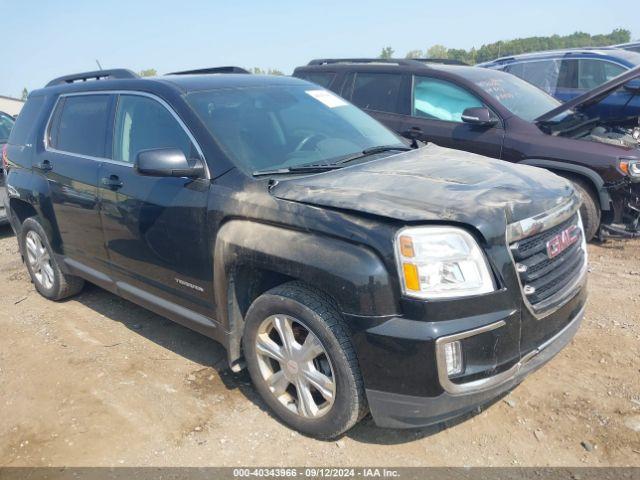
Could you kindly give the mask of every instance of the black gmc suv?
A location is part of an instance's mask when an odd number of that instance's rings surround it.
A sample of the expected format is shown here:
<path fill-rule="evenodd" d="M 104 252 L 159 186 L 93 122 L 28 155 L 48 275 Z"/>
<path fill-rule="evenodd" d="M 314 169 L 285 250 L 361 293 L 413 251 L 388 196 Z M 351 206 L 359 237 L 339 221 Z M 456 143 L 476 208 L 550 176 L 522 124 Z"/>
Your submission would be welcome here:
<path fill-rule="evenodd" d="M 570 180 L 581 194 L 583 201 L 581 212 L 587 240 L 597 236 L 600 227 L 609 234 L 640 237 L 640 118 L 628 106 L 628 99 L 640 94 L 640 67 L 625 73 L 602 85 L 563 104 L 535 86 L 513 75 L 498 71 L 462 65 L 449 65 L 427 59 L 318 59 L 295 69 L 293 76 L 314 82 L 332 90 L 366 111 L 391 129 L 406 137 L 508 161 L 546 168 Z M 607 107 L 608 115 L 602 119 L 600 103 L 619 96 L 627 100 L 612 101 L 619 108 Z"/>
<path fill-rule="evenodd" d="M 25 263 L 38 292 L 55 301 L 79 292 L 86 280 L 219 341 L 226 347 L 232 371 L 247 366 L 258 393 L 283 422 L 307 434 L 327 438 L 342 434 L 370 410 L 378 425 L 390 427 L 424 426 L 458 416 L 514 387 L 528 374 L 545 363 L 571 340 L 581 321 L 585 305 L 587 257 L 577 194 L 568 181 L 539 168 L 509 164 L 464 152 L 433 146 L 412 150 L 391 131 L 335 94 L 300 79 L 249 75 L 171 75 L 143 80 L 125 69 L 62 77 L 31 93 L 11 135 L 4 157 L 9 188 L 8 211 Z"/>

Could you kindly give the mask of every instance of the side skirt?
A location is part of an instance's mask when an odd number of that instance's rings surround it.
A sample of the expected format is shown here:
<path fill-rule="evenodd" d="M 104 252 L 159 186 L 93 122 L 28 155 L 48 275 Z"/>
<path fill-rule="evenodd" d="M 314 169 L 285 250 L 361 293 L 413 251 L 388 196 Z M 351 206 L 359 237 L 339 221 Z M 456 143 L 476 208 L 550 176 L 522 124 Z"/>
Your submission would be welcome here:
<path fill-rule="evenodd" d="M 115 280 L 105 273 L 98 271 L 70 258 L 64 257 L 63 262 L 69 272 L 99 286 L 104 289 L 151 311 L 219 342 L 226 348 L 228 340 L 228 335 L 215 320 L 200 314 L 124 282 Z"/>

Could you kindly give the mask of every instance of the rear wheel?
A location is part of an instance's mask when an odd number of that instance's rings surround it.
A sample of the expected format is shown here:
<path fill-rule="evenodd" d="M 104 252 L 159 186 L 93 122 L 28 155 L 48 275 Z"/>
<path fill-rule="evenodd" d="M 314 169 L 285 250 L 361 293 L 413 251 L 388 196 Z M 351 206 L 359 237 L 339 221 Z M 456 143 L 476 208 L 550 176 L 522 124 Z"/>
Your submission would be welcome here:
<path fill-rule="evenodd" d="M 325 295 L 298 282 L 291 282 L 266 292 L 253 302 L 246 316 L 243 346 L 249 372 L 256 389 L 275 414 L 286 424 L 302 433 L 321 438 L 334 438 L 350 428 L 366 413 L 366 404 L 362 380 L 350 338 L 334 305 Z"/>
<path fill-rule="evenodd" d="M 84 281 L 77 277 L 64 274 L 60 269 L 55 259 L 45 231 L 35 218 L 26 218 L 22 226 L 20 239 L 22 244 L 26 265 L 36 290 L 45 297 L 52 300 L 59 300 L 78 293 L 84 287 Z"/>

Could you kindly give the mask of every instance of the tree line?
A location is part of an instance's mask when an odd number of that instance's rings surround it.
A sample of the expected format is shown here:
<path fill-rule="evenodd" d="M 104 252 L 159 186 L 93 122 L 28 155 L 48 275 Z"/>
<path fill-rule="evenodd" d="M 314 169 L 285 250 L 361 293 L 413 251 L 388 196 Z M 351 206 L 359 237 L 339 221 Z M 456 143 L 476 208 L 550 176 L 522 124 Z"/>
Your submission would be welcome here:
<path fill-rule="evenodd" d="M 611 33 L 593 35 L 582 32 L 576 32 L 572 34 L 563 36 L 557 35 L 528 37 L 496 42 L 485 44 L 478 48 L 473 47 L 469 50 L 449 48 L 440 44 L 433 45 L 425 50 L 412 50 L 406 53 L 405 58 L 437 58 L 461 61 L 471 65 L 492 60 L 504 56 L 540 51 L 569 48 L 577 48 L 593 46 L 608 46 L 621 43 L 629 42 L 631 38 L 631 31 L 624 29 L 614 29 Z M 382 48 L 379 58 L 387 59 L 393 58 L 395 51 L 391 46 Z"/>

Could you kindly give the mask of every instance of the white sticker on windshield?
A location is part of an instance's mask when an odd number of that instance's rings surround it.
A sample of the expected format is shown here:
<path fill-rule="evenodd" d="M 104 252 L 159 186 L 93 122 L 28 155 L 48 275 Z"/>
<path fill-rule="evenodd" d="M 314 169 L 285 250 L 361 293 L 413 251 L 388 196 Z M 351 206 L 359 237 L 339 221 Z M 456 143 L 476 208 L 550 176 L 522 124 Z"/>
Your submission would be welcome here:
<path fill-rule="evenodd" d="M 330 108 L 334 108 L 349 105 L 346 101 L 339 97 L 326 90 L 307 90 L 306 93 Z"/>

